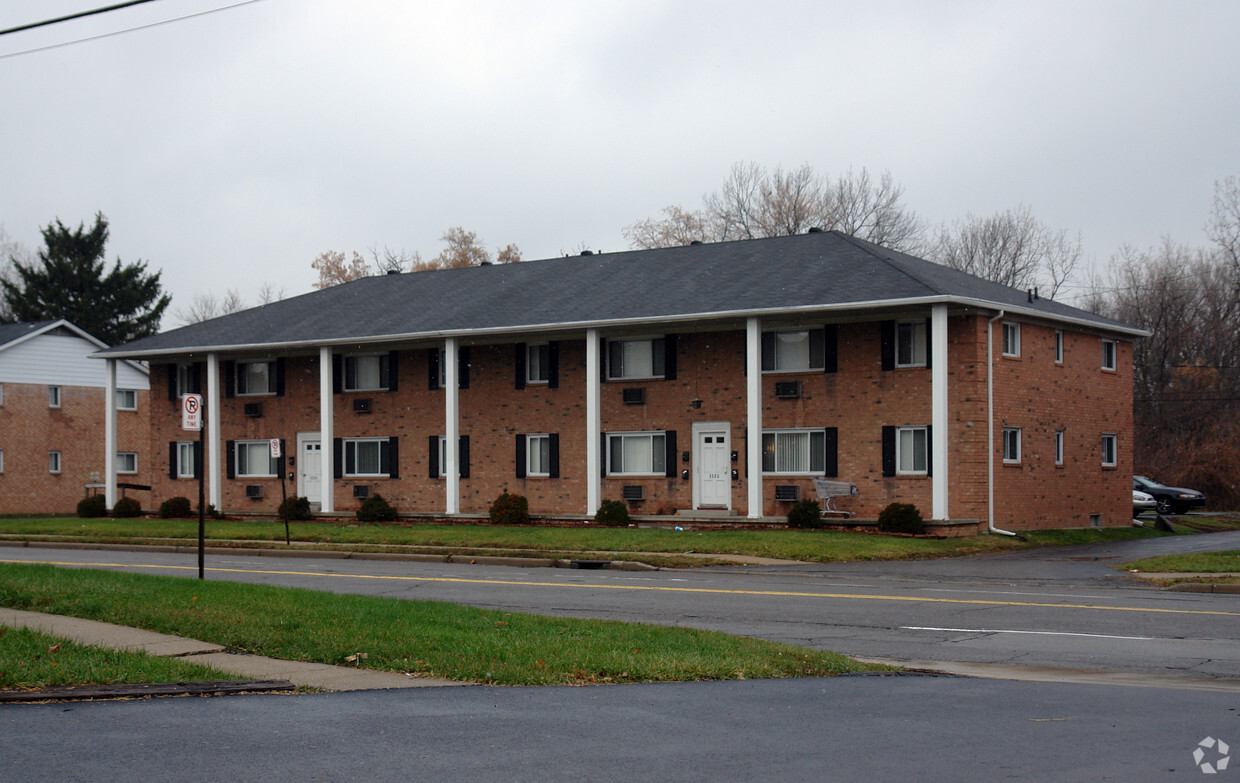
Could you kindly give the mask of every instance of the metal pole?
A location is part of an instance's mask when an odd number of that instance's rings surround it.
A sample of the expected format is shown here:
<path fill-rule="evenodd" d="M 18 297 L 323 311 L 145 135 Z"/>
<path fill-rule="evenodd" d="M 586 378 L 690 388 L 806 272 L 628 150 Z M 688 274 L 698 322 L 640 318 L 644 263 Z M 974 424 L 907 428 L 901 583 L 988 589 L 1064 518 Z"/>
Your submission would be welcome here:
<path fill-rule="evenodd" d="M 199 476 L 199 515 L 198 538 L 198 571 L 200 580 L 205 579 L 204 572 L 205 537 L 205 477 L 206 471 L 203 465 L 197 465 Z M 200 431 L 200 456 L 206 458 L 206 435 L 207 419 L 205 405 L 201 408 L 202 420 L 202 427 Z"/>

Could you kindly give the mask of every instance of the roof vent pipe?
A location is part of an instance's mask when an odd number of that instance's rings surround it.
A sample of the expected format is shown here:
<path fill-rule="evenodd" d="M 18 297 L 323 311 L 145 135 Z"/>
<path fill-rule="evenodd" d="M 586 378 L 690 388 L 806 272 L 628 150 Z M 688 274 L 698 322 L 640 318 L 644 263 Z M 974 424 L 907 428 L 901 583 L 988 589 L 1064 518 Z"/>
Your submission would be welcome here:
<path fill-rule="evenodd" d="M 591 256 L 594 254 L 592 250 L 583 250 L 580 252 L 580 256 Z"/>
<path fill-rule="evenodd" d="M 1027 301 L 1031 303 L 1034 301 L 1033 289 L 1027 289 Z"/>
<path fill-rule="evenodd" d="M 400 274 L 400 270 L 398 269 L 390 269 L 385 273 L 388 275 L 398 275 Z"/>
<path fill-rule="evenodd" d="M 690 246 L 698 245 L 702 245 L 704 243 L 700 240 L 696 240 L 696 239 L 689 242 Z"/>
<path fill-rule="evenodd" d="M 479 263 L 479 266 L 491 266 L 492 262 L 488 260 L 484 260 Z"/>
<path fill-rule="evenodd" d="M 808 234 L 823 233 L 823 228 L 816 226 L 808 228 L 807 232 Z"/>

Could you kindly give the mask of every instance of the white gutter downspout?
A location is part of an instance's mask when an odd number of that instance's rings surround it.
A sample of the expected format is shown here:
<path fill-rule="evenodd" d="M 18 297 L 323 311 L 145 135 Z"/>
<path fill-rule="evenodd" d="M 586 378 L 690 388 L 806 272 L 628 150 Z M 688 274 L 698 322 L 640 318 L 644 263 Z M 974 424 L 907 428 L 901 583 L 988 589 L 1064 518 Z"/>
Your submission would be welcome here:
<path fill-rule="evenodd" d="M 1004 317 L 1006 311 L 1000 310 L 998 314 L 989 320 L 987 324 L 987 394 L 988 416 L 988 528 L 990 533 L 995 533 L 1011 536 L 1017 536 L 1014 532 L 1000 529 L 994 526 L 994 420 L 992 326 L 995 321 Z"/>

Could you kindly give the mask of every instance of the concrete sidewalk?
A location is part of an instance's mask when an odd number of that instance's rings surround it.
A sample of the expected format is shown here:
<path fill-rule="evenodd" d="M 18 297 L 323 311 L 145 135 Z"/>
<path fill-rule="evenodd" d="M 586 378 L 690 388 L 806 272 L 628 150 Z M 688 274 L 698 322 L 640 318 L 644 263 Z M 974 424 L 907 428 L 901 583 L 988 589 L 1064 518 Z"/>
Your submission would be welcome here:
<path fill-rule="evenodd" d="M 178 657 L 240 676 L 266 680 L 287 680 L 298 686 L 329 691 L 346 691 L 469 685 L 463 682 L 415 677 L 396 673 L 316 663 L 288 661 L 254 655 L 229 653 L 222 646 L 197 640 L 79 618 L 4 608 L 0 608 L 0 625 L 29 628 L 85 645 L 141 652 L 163 657 Z"/>

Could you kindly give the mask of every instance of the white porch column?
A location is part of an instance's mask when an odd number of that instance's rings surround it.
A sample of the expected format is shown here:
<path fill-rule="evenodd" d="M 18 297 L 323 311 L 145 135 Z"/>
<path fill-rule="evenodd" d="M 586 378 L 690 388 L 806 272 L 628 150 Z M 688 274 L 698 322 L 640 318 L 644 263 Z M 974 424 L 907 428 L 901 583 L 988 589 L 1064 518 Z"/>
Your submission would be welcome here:
<path fill-rule="evenodd" d="M 933 306 L 931 316 L 931 341 L 930 352 L 932 367 L 931 375 L 932 393 L 931 429 L 932 475 L 932 518 L 938 520 L 949 519 L 949 464 L 948 441 L 949 427 L 948 404 L 948 318 L 946 303 Z"/>
<path fill-rule="evenodd" d="M 116 399 L 117 367 L 116 359 L 107 359 L 105 373 L 105 468 L 104 475 L 106 508 L 112 509 L 118 499 L 116 465 L 117 441 L 117 422 Z"/>
<path fill-rule="evenodd" d="M 444 365 L 445 397 L 445 433 L 443 473 L 446 479 L 446 500 L 445 511 L 449 516 L 459 513 L 459 365 L 457 339 L 449 337 L 445 341 Z"/>
<path fill-rule="evenodd" d="M 588 329 L 586 335 L 586 432 L 587 514 L 593 516 L 601 506 L 601 476 L 603 467 L 601 449 L 601 361 L 598 329 Z"/>
<path fill-rule="evenodd" d="M 333 358 L 331 346 L 320 347 L 319 363 L 320 367 L 320 447 L 321 466 L 320 487 L 320 508 L 322 512 L 334 512 L 334 407 Z"/>
<path fill-rule="evenodd" d="M 220 400 L 222 393 L 220 381 L 220 368 L 218 354 L 212 352 L 207 354 L 207 379 L 205 391 L 207 414 L 205 424 L 207 428 L 207 463 L 208 503 L 214 505 L 218 511 L 223 511 L 222 496 L 223 484 L 221 459 L 222 451 Z"/>
<path fill-rule="evenodd" d="M 762 441 L 762 403 L 761 322 L 759 318 L 748 318 L 747 323 L 746 344 L 747 390 L 746 459 L 748 498 L 748 518 L 759 518 L 763 516 Z"/>

